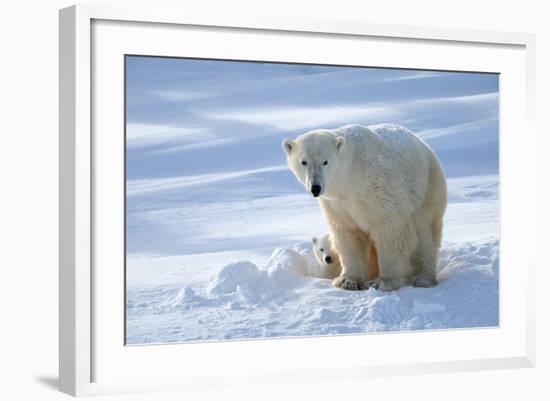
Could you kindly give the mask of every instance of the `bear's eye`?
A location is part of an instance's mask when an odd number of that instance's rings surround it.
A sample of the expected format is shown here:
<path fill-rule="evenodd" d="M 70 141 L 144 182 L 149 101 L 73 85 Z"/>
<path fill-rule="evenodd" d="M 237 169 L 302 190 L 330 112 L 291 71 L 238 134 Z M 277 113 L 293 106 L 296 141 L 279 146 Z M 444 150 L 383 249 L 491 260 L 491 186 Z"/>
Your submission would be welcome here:
<path fill-rule="evenodd" d="M 307 165 L 307 161 L 302 161 L 301 164 L 302 166 L 306 166 Z"/>
<path fill-rule="evenodd" d="M 324 249 L 322 248 L 319 250 L 322 252 L 324 252 Z"/>
<path fill-rule="evenodd" d="M 324 161 L 323 164 L 323 166 L 326 166 L 328 163 L 328 161 Z"/>

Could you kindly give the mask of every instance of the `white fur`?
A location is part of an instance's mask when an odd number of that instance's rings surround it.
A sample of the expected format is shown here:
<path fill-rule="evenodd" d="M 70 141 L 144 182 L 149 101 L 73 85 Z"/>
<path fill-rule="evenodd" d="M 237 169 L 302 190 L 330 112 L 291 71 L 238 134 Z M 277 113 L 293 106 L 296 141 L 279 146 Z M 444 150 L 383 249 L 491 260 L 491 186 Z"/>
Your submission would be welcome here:
<path fill-rule="evenodd" d="M 301 135 L 294 140 L 283 140 L 283 148 L 287 154 L 288 165 L 301 183 L 315 196 L 319 196 L 320 205 L 340 258 L 342 274 L 333 281 L 335 286 L 347 289 L 359 289 L 371 286 L 383 290 L 394 290 L 409 282 L 417 286 L 430 286 L 436 284 L 435 268 L 441 240 L 442 222 L 447 200 L 445 180 L 440 163 L 428 145 L 406 128 L 396 125 L 384 125 L 369 127 L 358 125 L 349 125 L 333 130 L 314 130 Z M 378 252 L 379 277 L 365 284 L 367 267 L 363 256 L 368 237 L 372 240 Z"/>
<path fill-rule="evenodd" d="M 313 253 L 320 268 L 320 276 L 324 278 L 328 278 L 332 279 L 340 275 L 341 271 L 339 256 L 333 244 L 330 234 L 326 234 L 318 238 L 314 237 L 312 240 Z M 330 258 L 327 262 L 327 257 Z"/>

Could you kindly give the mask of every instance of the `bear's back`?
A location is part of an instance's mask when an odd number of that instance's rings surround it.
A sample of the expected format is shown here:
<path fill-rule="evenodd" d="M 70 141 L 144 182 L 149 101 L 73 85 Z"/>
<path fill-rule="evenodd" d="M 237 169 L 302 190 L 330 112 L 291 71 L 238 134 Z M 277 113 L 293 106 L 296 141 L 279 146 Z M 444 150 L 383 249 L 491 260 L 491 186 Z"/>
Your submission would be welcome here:
<path fill-rule="evenodd" d="M 379 124 L 368 126 L 368 128 L 380 138 L 384 144 L 394 149 L 403 149 L 411 146 L 411 145 L 419 142 L 419 138 L 414 135 L 409 129 L 397 124 Z"/>
<path fill-rule="evenodd" d="M 407 155 L 413 158 L 418 157 L 423 157 L 428 149 L 425 143 L 408 129 L 398 124 L 390 123 L 383 123 L 369 126 L 354 124 L 347 125 L 334 130 L 337 135 L 346 137 L 347 143 L 355 143 L 355 149 L 361 149 L 362 152 L 376 144 L 375 148 L 379 150 L 385 149 L 385 153 L 397 155 Z"/>
<path fill-rule="evenodd" d="M 414 135 L 410 130 L 398 124 L 390 123 L 383 123 L 381 124 L 371 125 L 367 126 L 358 124 L 351 124 L 343 126 L 335 130 L 336 135 L 347 137 L 345 138 L 349 140 L 363 142 L 367 141 L 373 137 L 373 134 L 382 142 L 394 148 L 398 147 L 409 146 L 413 142 L 417 142 L 419 138 Z"/>

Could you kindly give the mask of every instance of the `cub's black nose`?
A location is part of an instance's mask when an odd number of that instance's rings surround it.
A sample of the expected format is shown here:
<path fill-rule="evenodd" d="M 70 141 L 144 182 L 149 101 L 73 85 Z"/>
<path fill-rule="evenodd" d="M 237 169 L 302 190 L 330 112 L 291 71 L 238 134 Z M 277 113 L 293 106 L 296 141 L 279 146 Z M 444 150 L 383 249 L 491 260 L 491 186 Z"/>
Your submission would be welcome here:
<path fill-rule="evenodd" d="M 332 259 L 331 256 L 326 256 L 325 259 L 326 263 L 332 263 Z"/>
<path fill-rule="evenodd" d="M 315 198 L 316 197 L 319 196 L 319 195 L 321 191 L 321 186 L 319 185 L 312 185 L 311 190 L 311 192 Z"/>

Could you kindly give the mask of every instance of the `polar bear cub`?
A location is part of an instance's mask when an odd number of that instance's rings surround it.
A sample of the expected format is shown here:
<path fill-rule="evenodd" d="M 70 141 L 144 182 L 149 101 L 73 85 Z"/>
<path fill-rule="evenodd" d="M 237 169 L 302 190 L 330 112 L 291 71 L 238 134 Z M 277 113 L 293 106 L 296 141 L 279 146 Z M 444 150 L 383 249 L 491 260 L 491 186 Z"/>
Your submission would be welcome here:
<path fill-rule="evenodd" d="M 330 234 L 327 234 L 319 238 L 315 237 L 312 240 L 313 253 L 317 264 L 314 276 L 319 277 L 332 279 L 338 277 L 341 273 L 341 268 L 340 257 Z M 379 271 L 377 257 L 377 252 L 373 242 L 366 237 L 363 257 L 364 259 L 364 265 L 367 270 L 364 275 L 369 280 L 374 280 L 378 275 Z"/>
<path fill-rule="evenodd" d="M 313 253 L 320 268 L 320 276 L 324 278 L 334 279 L 340 275 L 341 271 L 340 259 L 335 247 L 334 246 L 330 234 L 326 234 L 318 238 L 316 237 L 312 238 L 312 243 Z"/>

